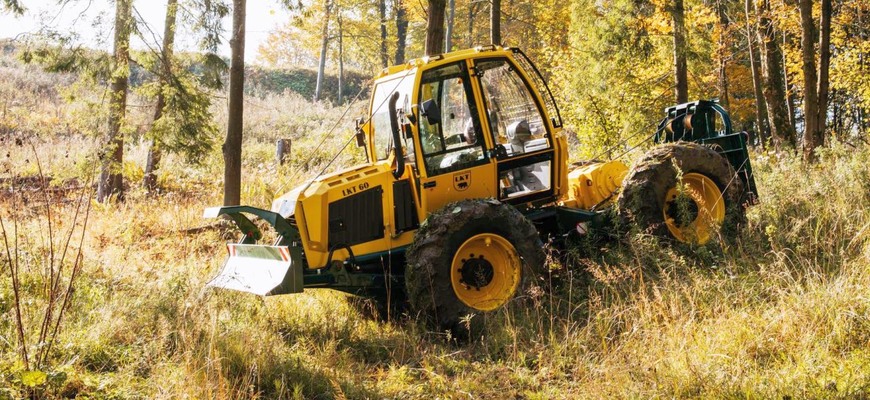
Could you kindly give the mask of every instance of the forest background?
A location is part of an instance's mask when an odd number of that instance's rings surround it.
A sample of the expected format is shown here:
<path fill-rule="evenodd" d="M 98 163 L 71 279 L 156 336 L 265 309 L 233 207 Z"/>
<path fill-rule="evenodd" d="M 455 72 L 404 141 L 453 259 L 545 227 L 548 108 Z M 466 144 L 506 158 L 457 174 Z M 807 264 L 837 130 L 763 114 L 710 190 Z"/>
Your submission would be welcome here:
<path fill-rule="evenodd" d="M 292 16 L 257 49 L 244 49 L 245 0 L 168 0 L 162 33 L 146 24 L 131 0 L 116 0 L 111 15 L 101 20 L 112 32 L 112 52 L 97 50 L 50 26 L 3 42 L 0 63 L 0 166 L 2 241 L 0 260 L 0 398 L 191 398 L 624 397 L 866 397 L 870 388 L 870 297 L 870 169 L 867 136 L 870 119 L 870 4 L 865 0 L 789 0 L 703 1 L 339 0 L 275 2 Z M 267 206 L 272 198 L 313 174 L 363 161 L 362 151 L 349 147 L 332 163 L 351 137 L 354 117 L 364 115 L 369 80 L 383 68 L 418 56 L 491 43 L 522 47 L 539 66 L 562 110 L 571 143 L 571 159 L 621 158 L 629 162 L 646 148 L 665 107 L 692 99 L 717 98 L 729 110 L 736 128 L 749 134 L 762 203 L 750 210 L 748 225 L 734 248 L 700 249 L 694 258 L 642 236 L 572 248 L 553 258 L 554 268 L 564 269 L 568 283 L 529 310 L 505 310 L 486 338 L 465 346 L 399 315 L 386 324 L 369 319 L 341 295 L 325 292 L 263 300 L 202 290 L 223 254 L 226 232 L 199 219 L 201 208 L 222 203 Z M 3 13 L 26 14 L 32 1 L 2 0 Z M 174 52 L 176 30 L 197 43 L 196 51 Z M 275 163 L 275 141 L 291 140 L 287 164 Z M 244 65 L 244 52 L 256 51 L 259 65 Z M 229 41 L 233 55 L 220 57 L 218 48 Z M 146 45 L 131 49 L 132 36 Z"/>

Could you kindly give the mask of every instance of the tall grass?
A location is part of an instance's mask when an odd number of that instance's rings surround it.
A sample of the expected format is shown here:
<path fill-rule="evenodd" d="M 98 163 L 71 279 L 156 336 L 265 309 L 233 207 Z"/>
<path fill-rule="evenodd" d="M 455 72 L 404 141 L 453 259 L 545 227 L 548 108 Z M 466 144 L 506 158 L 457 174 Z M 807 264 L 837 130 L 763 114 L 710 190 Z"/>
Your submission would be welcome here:
<path fill-rule="evenodd" d="M 9 349 L 14 349 L 9 356 L 14 362 L 8 370 L 13 390 L 26 393 L 31 397 L 40 397 L 57 392 L 66 380 L 66 374 L 52 358 L 54 347 L 65 325 L 65 316 L 70 307 L 77 279 L 83 268 L 82 242 L 86 233 L 90 210 L 90 198 L 94 193 L 86 187 L 50 187 L 50 178 L 43 173 L 41 162 L 34 146 L 26 147 L 24 141 L 19 141 L 19 148 L 32 157 L 37 173 L 31 177 L 12 177 L 4 179 L 1 186 L 0 201 L 4 206 L 0 213 L 0 266 L 4 272 L 2 284 L 7 291 L 2 298 L 7 312 L 13 316 L 6 325 L 15 335 L 5 342 Z"/>
<path fill-rule="evenodd" d="M 187 235 L 187 228 L 200 225 L 199 210 L 215 200 L 206 190 L 184 197 L 168 196 L 155 201 L 138 196 L 123 204 L 94 207 L 83 247 L 83 271 L 51 359 L 69 376 L 53 393 L 126 398 L 514 398 L 636 398 L 641 397 L 862 398 L 870 391 L 870 295 L 870 244 L 867 239 L 870 176 L 866 172 L 870 149 L 851 149 L 836 145 L 822 154 L 824 168 L 803 166 L 798 159 L 786 154 L 755 154 L 762 204 L 749 209 L 749 220 L 736 245 L 727 249 L 671 249 L 642 234 L 622 240 L 604 240 L 569 249 L 554 291 L 529 293 L 531 307 L 512 307 L 489 318 L 479 339 L 463 345 L 406 317 L 385 324 L 364 318 L 337 293 L 312 290 L 300 295 L 261 299 L 240 294 L 204 290 L 205 281 L 218 269 L 226 233 L 217 228 Z M 11 327 L 4 324 L 2 336 L 15 337 Z M 7 385 L 16 382 L 13 373 L 3 372 Z"/>

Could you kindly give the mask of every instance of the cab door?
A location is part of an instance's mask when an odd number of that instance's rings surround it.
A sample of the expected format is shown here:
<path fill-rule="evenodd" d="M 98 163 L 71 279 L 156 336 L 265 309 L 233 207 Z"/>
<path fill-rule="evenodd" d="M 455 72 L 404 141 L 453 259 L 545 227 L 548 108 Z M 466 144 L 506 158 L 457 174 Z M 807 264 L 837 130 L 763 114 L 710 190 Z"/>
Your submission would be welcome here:
<path fill-rule="evenodd" d="M 541 102 L 527 79 L 507 57 L 494 57 L 473 60 L 473 79 L 481 97 L 483 128 L 492 146 L 487 152 L 496 160 L 497 168 L 496 197 L 501 201 L 513 204 L 519 204 L 541 199 L 550 199 L 554 196 L 555 168 L 555 153 L 552 133 L 545 116 Z"/>
<path fill-rule="evenodd" d="M 487 152 L 477 104 L 475 100 L 466 60 L 441 66 L 422 72 L 417 104 L 418 114 L 419 162 L 422 203 L 427 212 L 438 210 L 449 202 L 472 198 L 494 197 L 496 193 L 494 165 Z"/>

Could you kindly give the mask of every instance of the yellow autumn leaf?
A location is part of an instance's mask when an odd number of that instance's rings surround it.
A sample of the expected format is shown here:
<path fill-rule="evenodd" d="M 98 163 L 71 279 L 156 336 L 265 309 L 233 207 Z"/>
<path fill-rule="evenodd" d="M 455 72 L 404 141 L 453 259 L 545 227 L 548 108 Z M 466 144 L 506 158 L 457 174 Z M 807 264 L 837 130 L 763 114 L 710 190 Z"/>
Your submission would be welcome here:
<path fill-rule="evenodd" d="M 42 385 L 46 382 L 47 378 L 47 374 L 44 372 L 36 370 L 30 371 L 25 371 L 21 373 L 20 379 L 23 385 L 31 388 Z"/>

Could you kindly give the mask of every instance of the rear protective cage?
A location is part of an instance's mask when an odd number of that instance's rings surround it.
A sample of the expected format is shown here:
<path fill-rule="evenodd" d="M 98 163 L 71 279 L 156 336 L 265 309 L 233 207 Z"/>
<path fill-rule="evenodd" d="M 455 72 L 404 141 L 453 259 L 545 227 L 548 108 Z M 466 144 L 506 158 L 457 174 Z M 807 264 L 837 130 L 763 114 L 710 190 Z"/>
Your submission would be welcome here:
<path fill-rule="evenodd" d="M 547 83 L 536 66 L 520 48 L 511 48 L 512 52 L 521 57 L 515 57 L 515 59 L 522 69 L 528 72 L 530 76 L 534 81 L 536 87 L 546 89 L 546 95 L 542 94 L 547 112 L 555 128 L 563 127 L 563 123 L 558 106 Z"/>
<path fill-rule="evenodd" d="M 746 187 L 749 204 L 756 204 L 758 200 L 758 193 L 751 165 L 745 136 L 745 132 L 733 132 L 732 122 L 728 113 L 716 100 L 700 100 L 669 107 L 665 109 L 666 116 L 659 124 L 654 140 L 656 144 L 671 142 L 684 141 L 693 142 L 708 146 L 724 157 L 732 166 Z"/>

